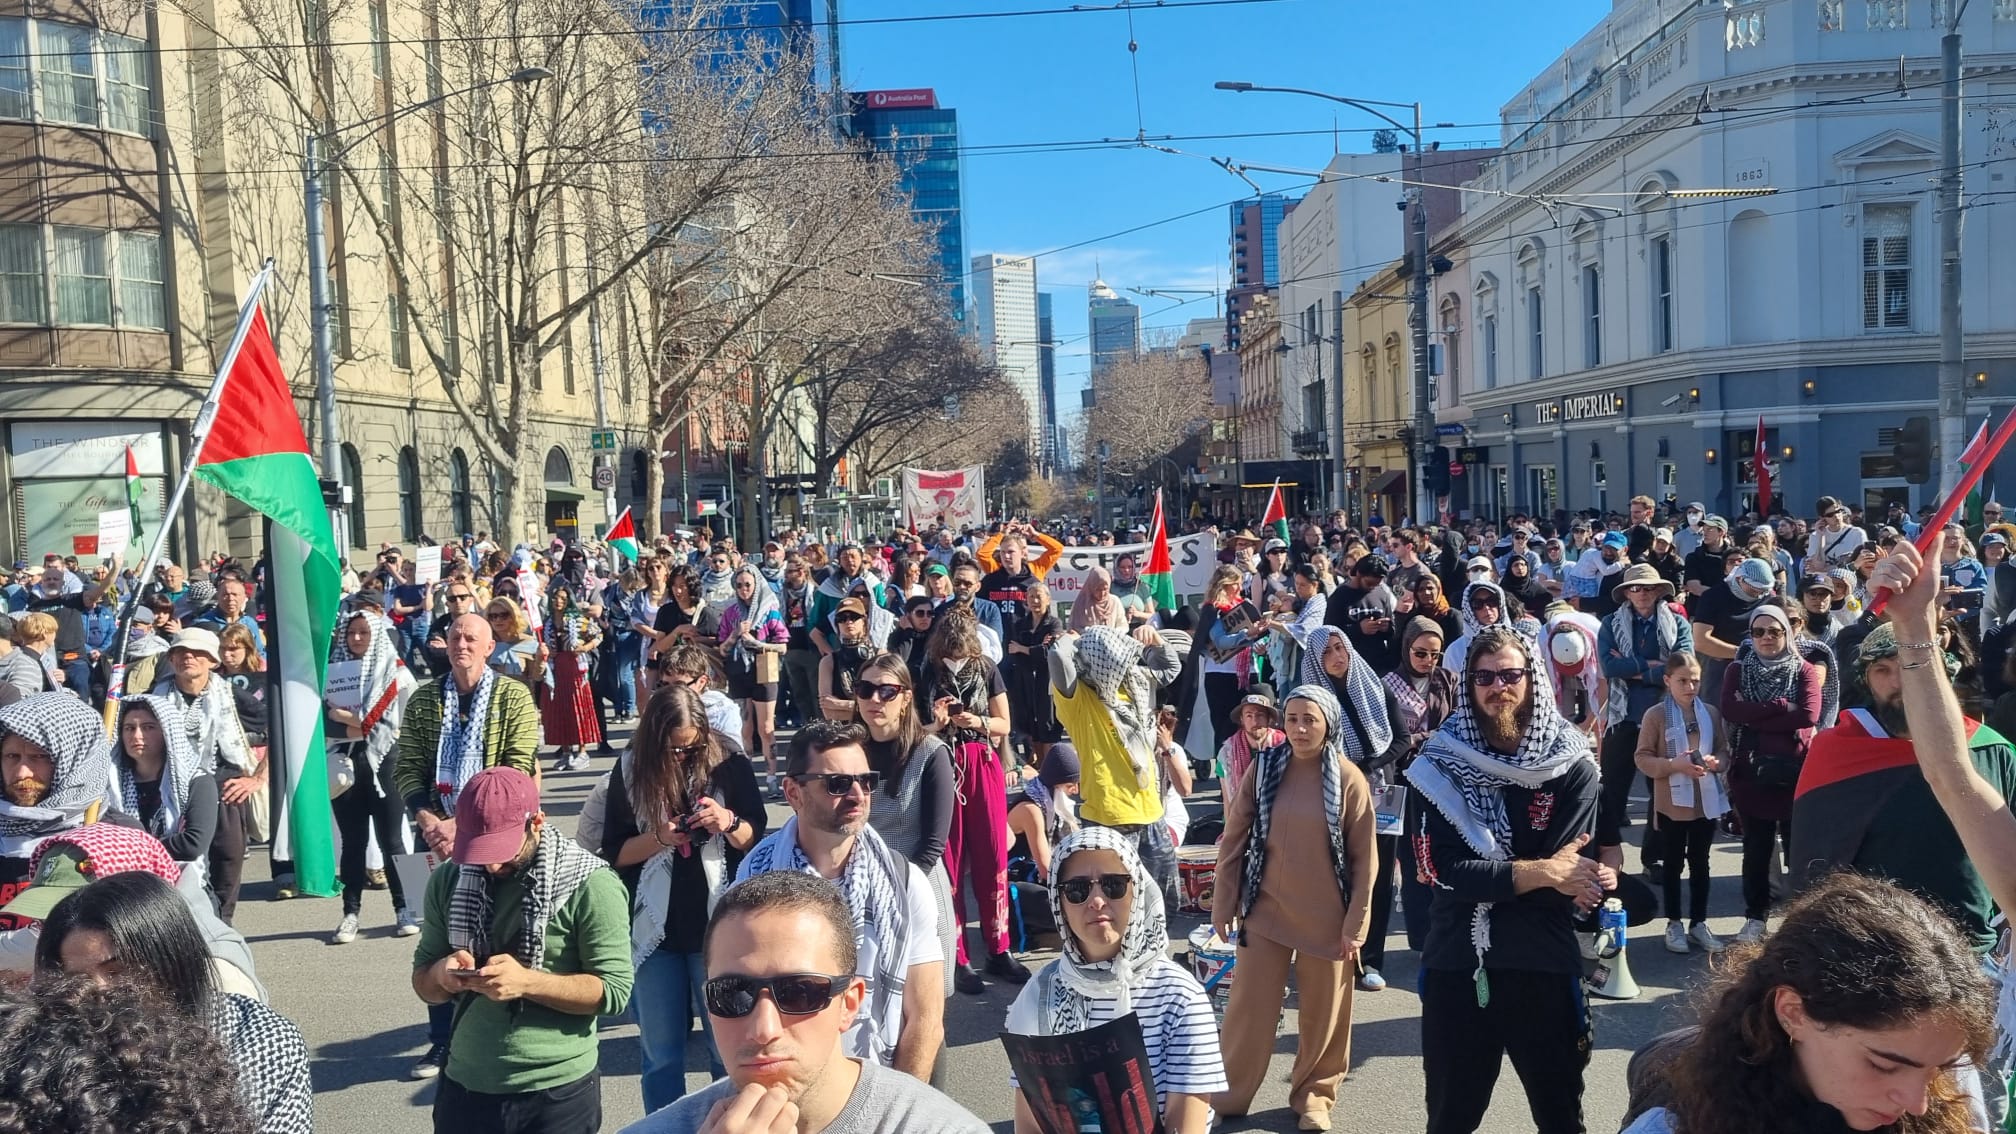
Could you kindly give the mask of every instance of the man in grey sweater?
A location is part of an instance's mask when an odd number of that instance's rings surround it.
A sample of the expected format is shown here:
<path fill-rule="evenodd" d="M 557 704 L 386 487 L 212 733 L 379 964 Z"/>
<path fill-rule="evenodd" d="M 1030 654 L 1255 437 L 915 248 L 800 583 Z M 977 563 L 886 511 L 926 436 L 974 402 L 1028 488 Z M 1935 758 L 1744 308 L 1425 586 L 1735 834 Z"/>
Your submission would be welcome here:
<path fill-rule="evenodd" d="M 853 914 L 837 886 L 821 877 L 797 871 L 778 871 L 755 876 L 728 889 L 711 915 L 703 946 L 708 975 L 703 997 L 727 1076 L 624 1129 L 625 1134 L 987 1134 L 990 1128 L 956 1103 L 910 1075 L 846 1056 L 842 1040 L 865 1001 L 865 984 L 858 975 Z"/>

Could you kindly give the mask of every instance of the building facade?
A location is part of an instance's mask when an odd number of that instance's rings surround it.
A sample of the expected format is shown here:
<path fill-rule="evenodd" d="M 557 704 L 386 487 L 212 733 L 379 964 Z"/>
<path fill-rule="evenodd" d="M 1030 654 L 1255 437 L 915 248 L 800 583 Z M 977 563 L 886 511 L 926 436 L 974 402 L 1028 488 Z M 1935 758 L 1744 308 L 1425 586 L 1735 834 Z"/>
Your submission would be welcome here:
<path fill-rule="evenodd" d="M 1505 107 L 1504 150 L 1471 184 L 1450 255 L 1460 268 L 1437 281 L 1437 323 L 1462 361 L 1458 403 L 1439 412 L 1473 466 L 1466 502 L 1477 513 L 1618 507 L 1633 494 L 1693 501 L 1733 517 L 1754 501 L 1748 456 L 1761 417 L 1785 505 L 1804 514 L 1823 493 L 1881 506 L 1932 502 L 1937 485 L 1909 486 L 1891 456 L 1892 432 L 1909 415 L 1937 416 L 1939 27 L 1945 3 L 1744 2 L 1713 6 L 1644 0 L 1620 5 Z M 1969 428 L 2016 400 L 2016 279 L 1999 264 L 2016 233 L 2003 201 L 2016 59 L 2016 6 L 1979 3 L 1964 10 L 1966 73 L 1961 163 L 1968 210 L 1962 241 Z"/>
<path fill-rule="evenodd" d="M 1345 386 L 1345 422 L 1346 480 L 1351 514 L 1392 520 L 1412 513 L 1410 463 L 1402 432 L 1411 433 L 1413 370 L 1408 303 L 1399 298 L 1407 293 L 1407 284 L 1397 263 L 1376 274 L 1346 297 L 1344 304 Z"/>
<path fill-rule="evenodd" d="M 938 106 L 935 91 L 928 89 L 858 91 L 849 96 L 852 132 L 895 160 L 901 172 L 900 187 L 910 201 L 913 215 L 935 233 L 939 281 L 955 319 L 964 319 L 967 308 L 965 278 L 967 260 L 963 236 L 963 193 L 959 155 L 959 133 L 956 109 Z"/>
<path fill-rule="evenodd" d="M 1088 335 L 1092 360 L 1091 373 L 1095 377 L 1116 363 L 1138 358 L 1141 350 L 1141 328 L 1139 307 L 1132 302 L 1121 297 L 1101 279 L 1090 284 L 1088 302 Z"/>
<path fill-rule="evenodd" d="M 1030 453 L 1041 453 L 1043 437 L 1042 400 L 1042 338 L 1038 317 L 1037 264 L 1034 258 L 981 253 L 971 260 L 971 286 L 973 298 L 973 332 L 985 357 L 1021 395 L 1029 415 L 1027 438 Z"/>
<path fill-rule="evenodd" d="M 1059 432 L 1059 409 L 1057 400 L 1056 341 L 1054 317 L 1054 295 L 1049 292 L 1038 292 L 1039 387 L 1041 407 L 1041 439 L 1040 461 L 1044 470 L 1053 469 L 1063 457 Z"/>
<path fill-rule="evenodd" d="M 1242 317 L 1255 297 L 1277 287 L 1280 281 L 1279 230 L 1281 223 L 1300 203 L 1300 199 L 1280 194 L 1264 194 L 1229 205 L 1230 235 L 1230 280 L 1225 321 L 1225 338 L 1234 352 L 1239 348 Z"/>

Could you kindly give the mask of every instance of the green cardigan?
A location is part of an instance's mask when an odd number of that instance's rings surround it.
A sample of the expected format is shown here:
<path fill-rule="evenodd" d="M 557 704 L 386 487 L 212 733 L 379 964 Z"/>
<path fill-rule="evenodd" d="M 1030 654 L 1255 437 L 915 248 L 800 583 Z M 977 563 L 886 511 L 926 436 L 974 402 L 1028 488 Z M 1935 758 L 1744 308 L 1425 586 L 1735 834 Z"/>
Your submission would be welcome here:
<path fill-rule="evenodd" d="M 397 789 L 411 811 L 424 808 L 440 814 L 443 806 L 436 790 L 436 765 L 443 713 L 442 685 L 453 677 L 447 675 L 422 685 L 411 697 L 402 720 L 394 778 Z M 491 694 L 484 734 L 484 766 L 512 766 L 530 775 L 537 776 L 537 751 L 542 734 L 540 713 L 530 690 L 522 681 L 498 675 Z"/>

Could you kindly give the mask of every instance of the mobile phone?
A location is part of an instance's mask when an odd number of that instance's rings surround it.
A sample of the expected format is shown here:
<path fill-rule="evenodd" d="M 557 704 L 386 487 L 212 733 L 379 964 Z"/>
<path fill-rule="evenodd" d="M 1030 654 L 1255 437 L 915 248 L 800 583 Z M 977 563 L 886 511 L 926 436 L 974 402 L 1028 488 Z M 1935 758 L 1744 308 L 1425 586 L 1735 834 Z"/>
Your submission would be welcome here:
<path fill-rule="evenodd" d="M 476 976 L 479 970 L 475 968 L 461 968 L 451 967 L 446 970 L 449 975 L 466 978 Z"/>

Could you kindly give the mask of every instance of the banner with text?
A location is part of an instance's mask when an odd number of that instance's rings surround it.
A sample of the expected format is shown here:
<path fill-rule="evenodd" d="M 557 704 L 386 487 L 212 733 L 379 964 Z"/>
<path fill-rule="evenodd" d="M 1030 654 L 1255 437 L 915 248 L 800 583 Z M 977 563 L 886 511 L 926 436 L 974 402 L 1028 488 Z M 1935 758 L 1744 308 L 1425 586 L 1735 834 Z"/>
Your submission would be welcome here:
<path fill-rule="evenodd" d="M 1109 546 L 1065 547 L 1057 562 L 1044 577 L 1055 602 L 1070 603 L 1076 600 L 1091 567 L 1101 566 L 1110 571 L 1122 555 L 1133 554 L 1138 565 L 1145 568 L 1151 544 L 1146 543 Z M 1211 574 L 1218 564 L 1216 546 L 1213 535 L 1201 533 L 1169 539 L 1174 589 L 1178 596 L 1202 595 L 1206 589 Z"/>
<path fill-rule="evenodd" d="M 956 529 L 967 526 L 978 527 L 986 522 L 986 500 L 983 467 L 977 466 L 963 469 L 941 471 L 907 468 L 901 469 L 901 502 L 912 529 L 929 525 L 946 526 Z"/>

